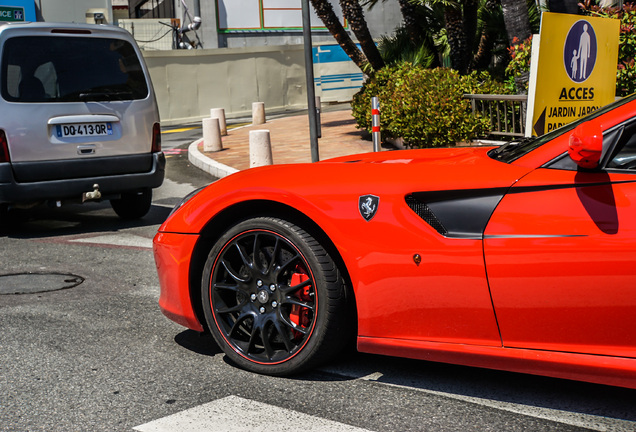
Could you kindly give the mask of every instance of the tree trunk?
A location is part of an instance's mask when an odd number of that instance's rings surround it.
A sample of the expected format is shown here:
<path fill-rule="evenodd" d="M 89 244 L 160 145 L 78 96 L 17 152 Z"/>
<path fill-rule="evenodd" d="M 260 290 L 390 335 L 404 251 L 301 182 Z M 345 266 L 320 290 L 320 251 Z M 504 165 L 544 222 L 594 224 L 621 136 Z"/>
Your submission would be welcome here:
<path fill-rule="evenodd" d="M 352 40 L 347 32 L 343 27 L 339 19 L 335 13 L 332 6 L 328 0 L 310 0 L 311 3 L 318 16 L 322 21 L 325 26 L 334 37 L 345 52 L 360 69 L 364 72 L 368 63 L 367 59 Z"/>
<path fill-rule="evenodd" d="M 471 68 L 479 70 L 486 69 L 489 65 L 491 60 L 493 47 L 497 38 L 496 34 L 486 25 L 484 25 L 476 52 L 471 63 Z M 499 0 L 487 0 L 484 7 L 489 10 L 493 10 L 500 7 Z"/>
<path fill-rule="evenodd" d="M 415 5 L 408 0 L 398 0 L 403 18 L 405 28 L 413 45 L 418 45 L 421 38 L 418 24 L 416 18 L 415 13 L 416 9 Z"/>
<path fill-rule="evenodd" d="M 463 75 L 467 73 L 469 60 L 465 34 L 464 30 L 462 12 L 458 7 L 450 6 L 445 6 L 445 18 L 448 40 L 450 47 L 451 67 Z"/>
<path fill-rule="evenodd" d="M 549 8 L 551 12 L 571 14 L 579 14 L 578 0 L 549 0 Z"/>
<path fill-rule="evenodd" d="M 513 41 L 516 37 L 519 41 L 523 41 L 531 36 L 531 29 L 529 21 L 528 10 L 527 4 L 525 0 L 501 0 L 501 2 L 506 30 L 508 34 L 508 42 L 511 47 L 513 45 Z"/>
<path fill-rule="evenodd" d="M 478 16 L 479 2 L 478 0 L 463 0 L 463 20 L 464 32 L 466 39 L 467 52 L 469 53 L 473 52 L 476 37 Z"/>
<path fill-rule="evenodd" d="M 382 69 L 385 64 L 375 43 L 369 31 L 367 24 L 365 20 L 363 11 L 358 0 L 340 0 L 340 4 L 345 18 L 347 19 L 352 30 L 359 42 L 363 51 L 371 66 L 376 71 Z"/>

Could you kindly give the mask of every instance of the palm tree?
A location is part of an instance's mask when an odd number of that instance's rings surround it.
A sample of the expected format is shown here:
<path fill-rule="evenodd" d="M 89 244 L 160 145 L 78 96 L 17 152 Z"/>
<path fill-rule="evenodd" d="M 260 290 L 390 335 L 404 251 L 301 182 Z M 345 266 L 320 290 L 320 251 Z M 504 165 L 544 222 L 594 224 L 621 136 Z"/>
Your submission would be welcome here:
<path fill-rule="evenodd" d="M 488 66 L 494 45 L 500 33 L 496 26 L 493 26 L 491 20 L 500 17 L 501 3 L 497 0 L 410 0 L 429 7 L 443 7 L 445 27 L 448 43 L 450 47 L 450 59 L 451 67 L 463 74 L 467 73 L 471 67 L 476 67 L 482 69 Z M 484 23 L 483 17 L 488 17 L 489 23 Z"/>
<path fill-rule="evenodd" d="M 368 61 L 364 54 L 358 48 L 342 25 L 338 17 L 335 13 L 332 6 L 328 0 L 310 0 L 311 3 L 318 16 L 322 21 L 325 26 L 334 37 L 345 52 L 359 68 L 363 71 L 367 69 Z"/>
<path fill-rule="evenodd" d="M 505 53 L 505 46 L 511 45 L 514 36 L 523 41 L 532 34 L 527 1 L 534 4 L 534 0 L 398 0 L 404 19 L 404 30 L 398 30 L 392 37 L 383 37 L 381 42 L 382 56 L 371 36 L 359 0 L 339 0 L 343 13 L 362 48 L 362 53 L 355 45 L 337 17 L 329 0 L 310 0 L 319 17 L 345 51 L 360 68 L 368 74 L 385 66 L 384 55 L 389 63 L 406 60 L 429 67 L 440 66 L 442 55 L 450 59 L 450 66 L 463 74 L 472 69 L 488 69 L 492 66 L 491 59 L 498 52 Z M 385 0 L 365 0 L 365 5 L 372 6 Z M 505 35 L 503 22 L 509 39 L 507 44 Z"/>
<path fill-rule="evenodd" d="M 470 59 L 469 52 L 468 39 L 466 35 L 463 8 L 463 3 L 468 3 L 472 4 L 473 0 L 412 0 L 423 6 L 427 6 L 431 7 L 440 6 L 444 7 L 444 18 L 450 53 L 451 67 L 463 74 L 467 72 Z"/>
<path fill-rule="evenodd" d="M 472 52 L 475 45 L 475 41 L 477 34 L 479 4 L 479 0 L 463 0 L 463 22 L 464 32 L 466 36 L 466 42 L 469 53 Z"/>
<path fill-rule="evenodd" d="M 358 0 L 340 0 L 340 5 L 342 9 L 343 13 L 360 44 L 362 49 L 372 68 L 377 71 L 383 68 L 385 64 L 375 43 L 371 35 L 366 22 L 362 8 Z"/>
<path fill-rule="evenodd" d="M 490 65 L 494 50 L 496 45 L 501 45 L 503 41 L 507 41 L 507 35 L 505 29 L 502 29 L 501 23 L 503 23 L 503 15 L 500 0 L 482 0 L 481 6 L 479 10 L 479 21 L 481 24 L 480 38 L 477 46 L 476 51 L 471 63 L 470 68 L 480 70 L 486 69 Z"/>
<path fill-rule="evenodd" d="M 378 45 L 385 63 L 390 64 L 405 62 L 429 68 L 433 68 L 441 66 L 446 45 L 441 36 L 444 25 L 444 19 L 443 8 L 438 6 L 434 7 L 415 5 L 408 0 L 399 0 L 404 20 L 403 26 L 396 29 L 395 34 L 383 36 Z M 379 0 L 368 3 L 372 6 Z"/>
<path fill-rule="evenodd" d="M 398 0 L 403 18 L 404 22 L 404 27 L 406 30 L 413 45 L 418 45 L 421 39 L 421 32 L 416 17 L 416 7 L 411 1 L 407 0 Z"/>
<path fill-rule="evenodd" d="M 469 60 L 467 40 L 462 12 L 461 5 L 457 3 L 448 1 L 444 8 L 445 25 L 451 52 L 451 67 L 456 70 L 461 74 L 465 74 L 468 69 Z M 445 2 L 445 0 L 432 0 L 439 1 Z"/>
<path fill-rule="evenodd" d="M 434 68 L 440 66 L 439 58 L 436 50 L 429 48 L 424 42 L 418 45 L 414 45 L 405 27 L 398 27 L 393 35 L 389 36 L 384 35 L 379 42 L 378 46 L 384 60 L 387 65 L 391 65 L 404 62 L 419 66 L 426 68 Z"/>
<path fill-rule="evenodd" d="M 563 13 L 572 14 L 579 14 L 578 0 L 551 0 L 547 3 L 549 3 L 549 8 L 551 12 Z"/>
<path fill-rule="evenodd" d="M 528 6 L 526 0 L 501 0 L 501 4 L 503 12 L 503 17 L 508 37 L 508 45 L 513 45 L 515 38 L 521 41 L 525 40 L 530 37 L 532 33 L 530 23 Z"/>

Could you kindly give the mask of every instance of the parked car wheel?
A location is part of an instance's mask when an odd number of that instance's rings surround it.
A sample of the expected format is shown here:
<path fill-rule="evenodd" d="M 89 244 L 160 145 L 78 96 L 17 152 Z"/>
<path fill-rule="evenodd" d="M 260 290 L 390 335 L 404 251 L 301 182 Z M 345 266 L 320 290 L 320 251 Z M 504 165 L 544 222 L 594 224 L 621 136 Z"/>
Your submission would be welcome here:
<path fill-rule="evenodd" d="M 150 209 L 152 201 L 152 189 L 148 188 L 138 192 L 126 193 L 121 194 L 121 198 L 111 200 L 110 202 L 113 209 L 120 218 L 124 219 L 135 219 L 140 218 L 146 215 Z"/>
<path fill-rule="evenodd" d="M 8 205 L 6 204 L 0 204 L 0 234 L 2 234 L 6 232 L 8 227 Z"/>
<path fill-rule="evenodd" d="M 202 294 L 205 316 L 213 337 L 231 360 L 240 366 L 254 372 L 272 375 L 285 375 L 298 372 L 327 360 L 341 349 L 353 328 L 347 328 L 345 285 L 337 266 L 323 247 L 307 231 L 284 220 L 272 218 L 253 218 L 240 223 L 231 228 L 216 242 L 208 256 L 203 275 Z"/>

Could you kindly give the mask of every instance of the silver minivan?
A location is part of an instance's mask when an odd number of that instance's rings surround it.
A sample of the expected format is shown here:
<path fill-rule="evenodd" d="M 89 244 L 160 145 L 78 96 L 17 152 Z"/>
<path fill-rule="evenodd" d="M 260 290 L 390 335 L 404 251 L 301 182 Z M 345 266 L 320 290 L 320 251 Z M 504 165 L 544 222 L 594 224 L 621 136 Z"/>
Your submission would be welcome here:
<path fill-rule="evenodd" d="M 153 189 L 160 186 L 164 180 L 165 158 L 162 152 L 158 108 L 148 72 L 138 47 L 128 32 L 115 26 L 41 23 L 9 23 L 0 25 L 0 225 L 9 208 L 48 201 L 59 205 L 66 201 L 109 200 L 116 213 L 125 219 L 142 217 L 150 210 Z"/>

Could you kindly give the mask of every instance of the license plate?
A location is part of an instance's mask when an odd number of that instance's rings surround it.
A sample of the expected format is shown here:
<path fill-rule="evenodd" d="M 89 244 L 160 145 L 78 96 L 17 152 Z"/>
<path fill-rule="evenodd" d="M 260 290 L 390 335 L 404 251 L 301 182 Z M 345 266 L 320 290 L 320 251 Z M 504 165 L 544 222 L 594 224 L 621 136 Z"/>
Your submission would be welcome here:
<path fill-rule="evenodd" d="M 112 135 L 112 125 L 109 121 L 105 123 L 88 123 L 66 124 L 56 125 L 56 130 L 58 138 L 89 136 L 101 136 Z"/>

